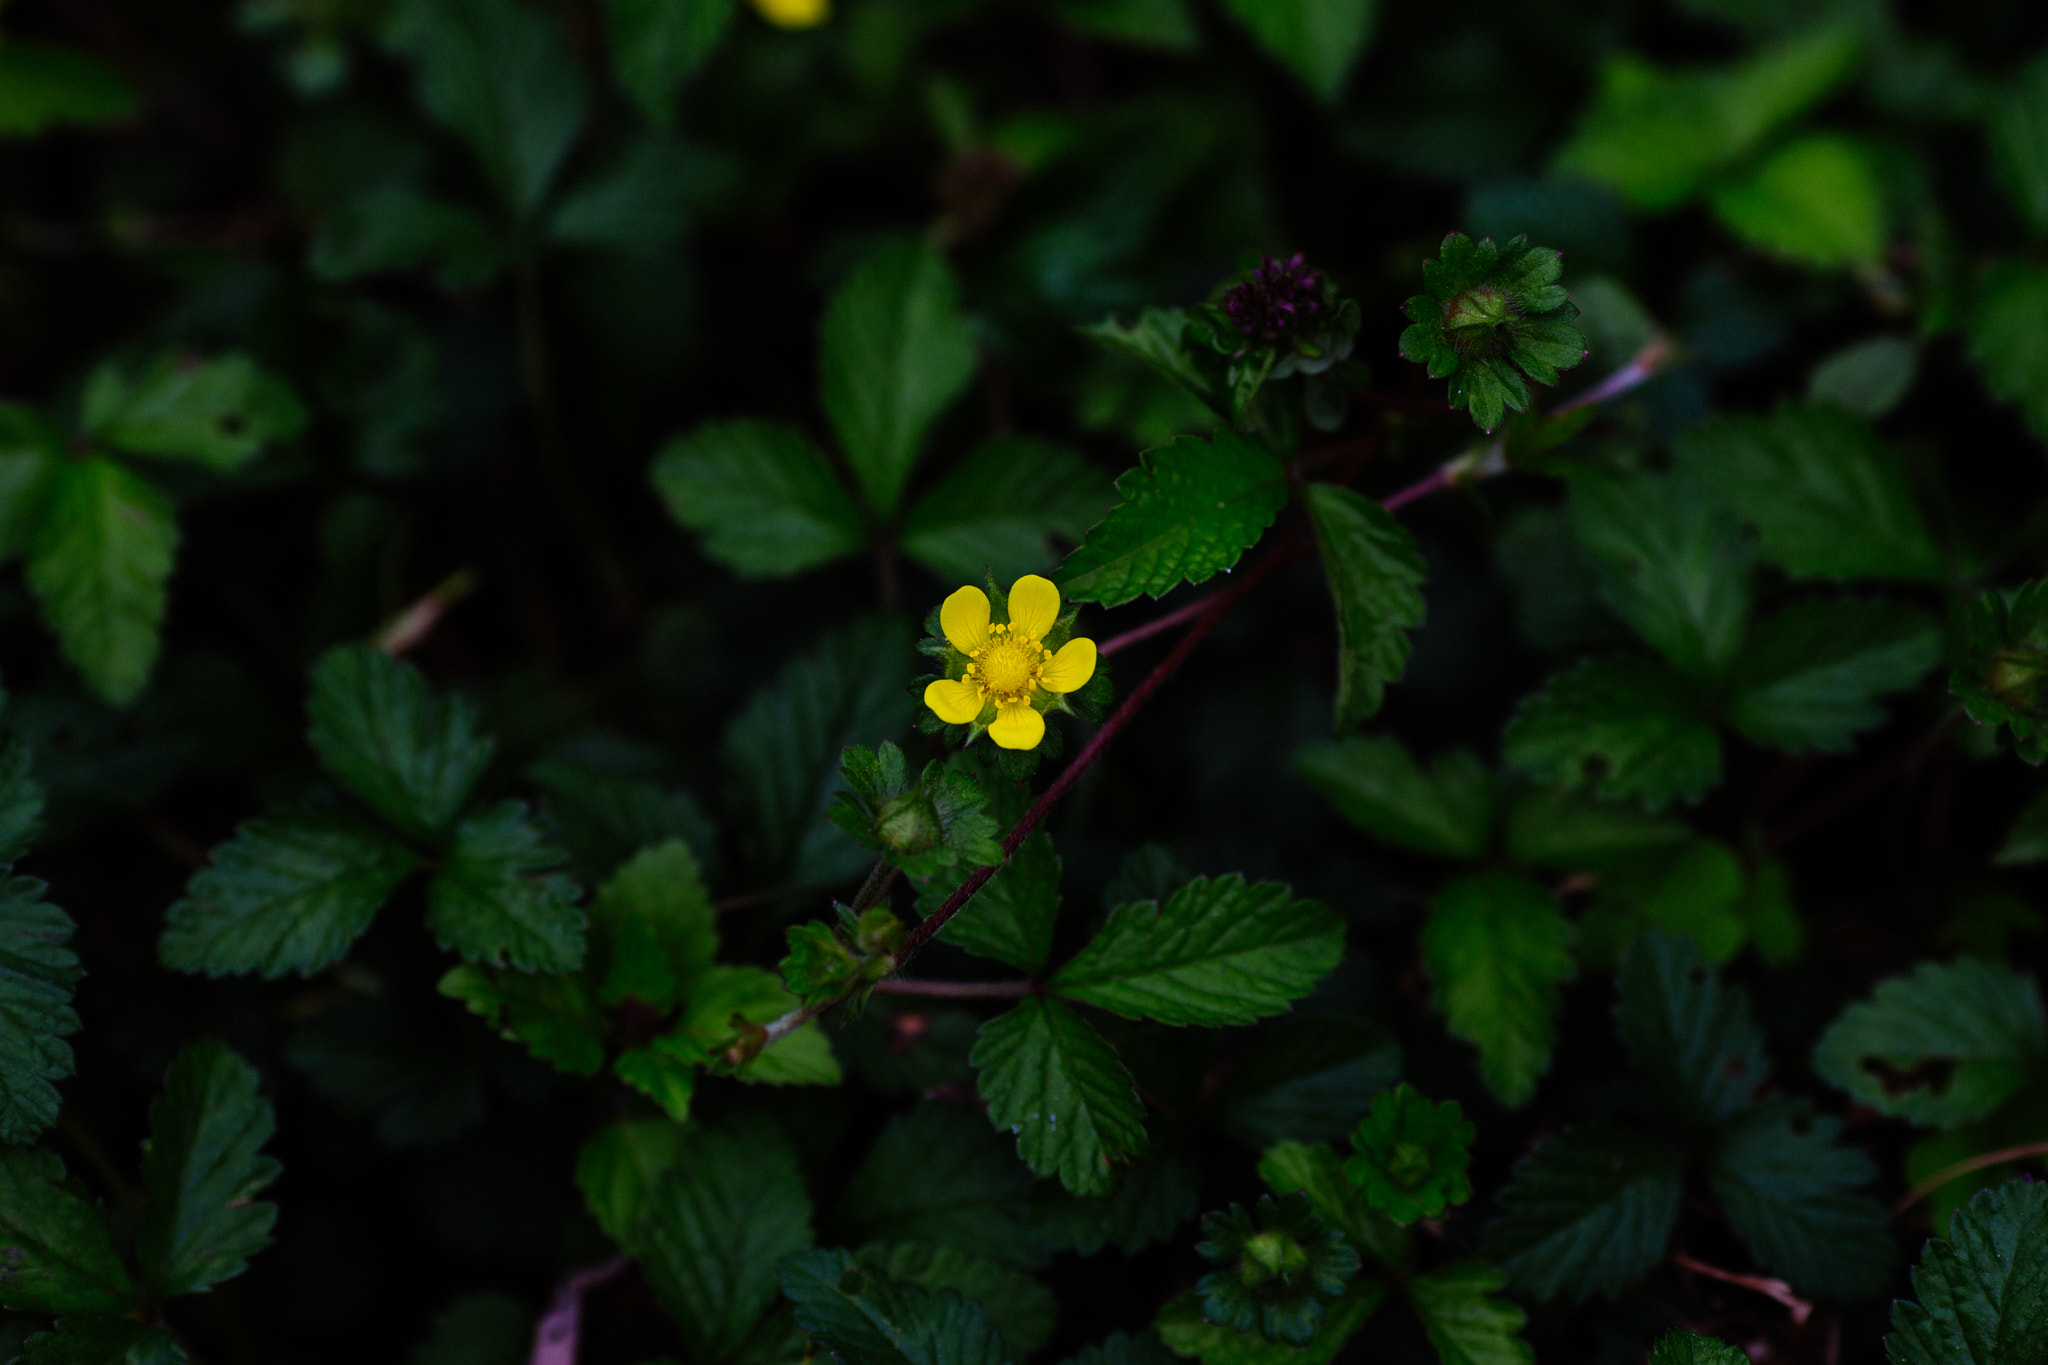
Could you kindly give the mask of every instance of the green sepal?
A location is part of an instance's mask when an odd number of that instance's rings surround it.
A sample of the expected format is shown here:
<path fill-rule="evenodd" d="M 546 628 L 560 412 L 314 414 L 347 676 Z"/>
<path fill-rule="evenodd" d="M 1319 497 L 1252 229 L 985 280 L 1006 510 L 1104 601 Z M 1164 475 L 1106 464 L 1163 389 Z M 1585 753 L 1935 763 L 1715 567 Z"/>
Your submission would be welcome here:
<path fill-rule="evenodd" d="M 1585 337 L 1573 323 L 1579 313 L 1557 281 L 1562 269 L 1559 252 L 1530 245 L 1525 234 L 1497 248 L 1490 238 L 1477 241 L 1455 231 L 1444 238 L 1437 259 L 1422 264 L 1426 294 L 1410 298 L 1403 309 L 1413 324 L 1402 332 L 1399 349 L 1405 358 L 1425 366 L 1431 378 L 1449 379 L 1449 405 L 1469 411 L 1476 423 L 1489 434 L 1501 425 L 1507 411 L 1527 412 L 1530 399 L 1525 379 L 1555 385 L 1561 372 L 1579 364 L 1587 353 Z"/>
<path fill-rule="evenodd" d="M 1267 1339 L 1302 1346 L 1312 1339 L 1325 1316 L 1327 1302 L 1339 1296 L 1360 1268 L 1359 1256 L 1336 1228 L 1326 1229 L 1305 1194 L 1297 1191 L 1279 1197 L 1261 1196 L 1254 1215 L 1238 1205 L 1204 1215 L 1198 1253 L 1218 1269 L 1201 1278 L 1196 1287 L 1203 1298 L 1203 1317 L 1211 1323 L 1245 1332 L 1257 1327 Z"/>
<path fill-rule="evenodd" d="M 2048 580 L 2034 580 L 2014 590 L 1990 590 L 1979 595 L 1963 612 L 1960 657 L 1949 686 L 1974 722 L 2008 728 L 2017 755 L 2037 767 L 2048 755 Z"/>
<path fill-rule="evenodd" d="M 850 745 L 844 752 L 840 771 L 852 790 L 839 792 L 827 818 L 861 844 L 876 851 L 908 875 L 921 881 L 953 865 L 976 867 L 1002 861 L 996 821 L 987 813 L 988 797 L 971 773 L 948 770 L 943 762 L 930 762 L 914 783 L 910 781 L 904 754 L 895 744 L 885 741 L 875 750 Z"/>
<path fill-rule="evenodd" d="M 1351 1136 L 1354 1153 L 1345 1163 L 1346 1177 L 1363 1192 L 1366 1202 L 1401 1226 L 1441 1215 L 1447 1207 L 1469 1201 L 1473 1192 L 1467 1173 L 1476 1127 L 1464 1118 L 1457 1101 L 1434 1103 L 1404 1082 L 1393 1090 L 1379 1093 Z"/>
<path fill-rule="evenodd" d="M 896 968 L 894 954 L 901 944 L 906 927 L 886 904 L 858 914 L 846 905 L 834 905 L 840 922 L 837 928 L 820 920 L 792 926 L 785 933 L 789 951 L 779 966 L 787 986 L 806 1003 L 833 1000 L 870 988 Z"/>

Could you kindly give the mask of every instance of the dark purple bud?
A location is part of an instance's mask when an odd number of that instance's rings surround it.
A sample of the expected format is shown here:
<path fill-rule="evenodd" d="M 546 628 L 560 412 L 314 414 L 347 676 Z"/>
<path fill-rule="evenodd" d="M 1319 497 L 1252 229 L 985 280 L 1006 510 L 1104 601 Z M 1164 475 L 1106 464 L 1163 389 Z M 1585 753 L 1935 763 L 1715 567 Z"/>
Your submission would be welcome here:
<path fill-rule="evenodd" d="M 1311 325 L 1324 313 L 1322 273 L 1309 267 L 1303 254 L 1297 252 L 1285 260 L 1267 256 L 1246 280 L 1227 291 L 1221 305 L 1225 314 L 1248 340 L 1269 345 Z"/>

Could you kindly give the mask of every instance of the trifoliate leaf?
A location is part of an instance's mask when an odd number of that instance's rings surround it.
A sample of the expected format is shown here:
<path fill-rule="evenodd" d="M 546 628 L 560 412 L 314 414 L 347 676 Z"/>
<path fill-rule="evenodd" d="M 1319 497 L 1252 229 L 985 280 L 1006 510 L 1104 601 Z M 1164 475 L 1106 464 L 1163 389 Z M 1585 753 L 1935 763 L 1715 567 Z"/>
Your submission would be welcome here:
<path fill-rule="evenodd" d="M 844 751 L 839 772 L 850 790 L 842 790 L 827 814 L 831 821 L 865 847 L 877 851 L 909 876 L 924 880 L 951 866 L 969 869 L 1002 862 L 998 822 L 988 813 L 989 798 L 972 774 L 948 770 L 943 762 L 931 761 L 913 783 L 902 750 L 886 740 L 874 751 L 855 744 Z"/>
<path fill-rule="evenodd" d="M 1374 30 L 1378 7 L 1377 0 L 1226 0 L 1226 8 L 1251 32 L 1260 45 L 1326 103 L 1334 104 L 1342 93 L 1351 70 Z"/>
<path fill-rule="evenodd" d="M 860 1264 L 901 1284 L 931 1290 L 950 1290 L 982 1308 L 1003 1342 L 1006 1358 L 1020 1361 L 1046 1346 L 1058 1319 L 1058 1303 L 1052 1292 L 1031 1278 L 955 1248 L 915 1242 L 868 1245 L 855 1252 Z"/>
<path fill-rule="evenodd" d="M 1534 1351 L 1520 1334 L 1527 1317 L 1521 1308 L 1500 1295 L 1506 1281 L 1501 1272 L 1483 1261 L 1464 1260 L 1409 1279 L 1403 1287 L 1436 1352 L 1441 1365 L 1534 1365 Z"/>
<path fill-rule="evenodd" d="M 1719 220 L 1740 238 L 1772 254 L 1810 267 L 1874 266 L 1886 245 L 1886 215 L 1882 181 L 1871 150 L 1859 140 L 1825 132 L 1801 136 L 1776 150 L 1746 176 L 1714 193 L 1713 204 Z"/>
<path fill-rule="evenodd" d="M 419 858 L 401 841 L 370 824 L 344 816 L 306 814 L 248 821 L 238 828 L 233 839 L 213 850 L 211 865 L 194 874 L 184 896 L 169 908 L 158 954 L 167 968 L 216 976 L 252 972 L 273 979 L 289 972 L 310 975 L 341 959 L 397 888 L 419 865 Z"/>
<path fill-rule="evenodd" d="M 565 859 L 559 848 L 547 842 L 521 802 L 507 801 L 471 817 L 458 826 L 446 860 L 429 885 L 427 924 L 441 946 L 473 962 L 508 965 L 524 972 L 565 972 L 580 966 L 584 955 L 584 912 L 575 904 L 581 892 L 572 880 L 555 870 Z"/>
<path fill-rule="evenodd" d="M 1217 1126 L 1256 1150 L 1287 1139 L 1322 1140 L 1341 1138 L 1373 1095 L 1396 1081 L 1401 1067 L 1401 1047 L 1386 1030 L 1344 1019 L 1303 1017 L 1284 1021 L 1210 1096 L 1205 1113 Z"/>
<path fill-rule="evenodd" d="M 1636 807 L 1602 802 L 1554 789 L 1528 787 L 1516 795 L 1506 818 L 1507 853 L 1515 861 L 1564 872 L 1604 871 L 1668 852 L 1695 839 L 1691 830 L 1682 820 L 1648 813 Z"/>
<path fill-rule="evenodd" d="M 1557 384 L 1559 372 L 1576 366 L 1586 357 L 1585 337 L 1572 323 L 1579 313 L 1558 281 L 1562 268 L 1560 252 L 1530 245 L 1525 234 L 1497 248 L 1489 237 L 1476 242 L 1455 231 L 1442 239 L 1438 259 L 1423 262 L 1424 294 L 1408 299 L 1405 310 L 1411 324 L 1400 336 L 1402 356 L 1426 367 L 1431 378 L 1450 378 L 1450 407 L 1469 410 L 1477 426 L 1490 433 L 1500 426 L 1507 411 L 1527 412 L 1530 398 L 1524 377 L 1539 384 Z"/>
<path fill-rule="evenodd" d="M 1840 1120 L 1815 1114 L 1805 1102 L 1773 1097 L 1739 1118 L 1722 1133 L 1710 1177 L 1719 1204 L 1760 1265 L 1801 1293 L 1836 1303 L 1878 1295 L 1888 1283 L 1897 1259 L 1885 1207 L 1869 1195 L 1855 1192 L 1877 1174 L 1876 1164 L 1860 1150 L 1839 1145 Z"/>
<path fill-rule="evenodd" d="M 1886 714 L 1876 698 L 1914 686 L 1941 658 L 1941 638 L 1935 622 L 1920 610 L 1885 601 L 1815 601 L 1798 602 L 1760 626 L 1745 646 L 1732 677 L 1725 713 L 1729 722 L 1754 741 L 1789 751 L 1846 752 L 1857 733 L 1883 723 Z"/>
<path fill-rule="evenodd" d="M 257 1071 L 218 1041 L 208 1040 L 187 1047 L 170 1063 L 163 1091 L 152 1104 L 141 1171 L 145 1202 L 135 1244 L 142 1280 L 153 1301 L 198 1291 L 242 1273 L 249 1258 L 268 1245 L 278 1208 L 253 1199 L 278 1176 L 280 1164 L 260 1151 L 275 1129 L 274 1110 L 259 1093 Z"/>
<path fill-rule="evenodd" d="M 1203 1295 L 1191 1292 L 1169 1301 L 1160 1311 L 1153 1325 L 1164 1344 L 1179 1356 L 1201 1359 L 1204 1365 L 1327 1365 L 1366 1323 L 1387 1295 L 1387 1283 L 1375 1277 L 1355 1277 L 1343 1293 L 1327 1306 L 1319 1328 L 1307 1344 L 1298 1347 L 1286 1341 L 1271 1341 L 1258 1332 L 1243 1332 L 1207 1321 L 1203 1311 Z"/>
<path fill-rule="evenodd" d="M 1480 1071 L 1494 1094 L 1510 1108 L 1527 1103 L 1549 1065 L 1559 1004 L 1558 987 L 1575 975 L 1570 926 L 1547 891 L 1527 878 L 1502 873 L 1455 878 L 1436 893 L 1420 940 L 1424 964 L 1434 985 L 1433 1000 L 1452 1034 L 1478 1046 Z"/>
<path fill-rule="evenodd" d="M 637 1229 L 650 1206 L 653 1189 L 668 1172 L 679 1165 L 690 1142 L 691 1130 L 681 1124 L 659 1118 L 622 1121 L 600 1130 L 585 1142 L 576 1160 L 575 1179 L 588 1210 L 608 1236 L 625 1249 L 638 1246 Z"/>
<path fill-rule="evenodd" d="M 106 1212 L 80 1194 L 56 1154 L 34 1149 L 0 1150 L 0 1256 L 5 1256 L 7 1273 L 0 1277 L 0 1308 L 40 1314 L 121 1313 L 136 1305 L 137 1291 L 114 1248 L 111 1223 Z"/>
<path fill-rule="evenodd" d="M 522 971 L 499 971 L 464 963 L 446 972 L 438 983 L 439 994 L 459 1000 L 508 1040 L 523 1043 L 535 1058 L 571 1075 L 592 1076 L 602 1068 L 605 1052 L 606 1019 L 586 974 L 533 975 Z"/>
<path fill-rule="evenodd" d="M 1066 598 L 1114 607 L 1142 595 L 1159 596 L 1184 582 L 1199 583 L 1232 566 L 1261 537 L 1287 499 L 1284 471 L 1274 455 L 1235 432 L 1223 431 L 1210 438 L 1185 436 L 1140 456 L 1140 463 L 1117 479 L 1120 502 L 1066 559 L 1057 579 Z"/>
<path fill-rule="evenodd" d="M 1039 831 L 1025 840 L 1017 850 L 941 929 L 938 938 L 967 952 L 1001 961 L 1033 976 L 1043 971 L 1051 954 L 1053 933 L 1061 902 L 1059 885 L 1063 865 L 1049 836 Z M 919 913 L 930 914 L 951 894 L 940 890 L 948 879 L 941 878 L 919 899 Z"/>
<path fill-rule="evenodd" d="M 113 364 L 102 365 L 88 380 L 81 402 L 80 426 L 94 441 L 132 453 L 229 471 L 248 463 L 270 442 L 295 436 L 304 426 L 308 414 L 284 382 L 260 369 L 247 355 L 231 354 L 209 361 L 181 355 L 165 355 L 137 376 Z"/>
<path fill-rule="evenodd" d="M 380 651 L 358 646 L 332 649 L 313 667 L 308 705 L 310 743 L 329 774 L 403 832 L 424 839 L 441 839 L 459 814 L 493 753 L 495 742 L 479 733 L 477 711 L 465 698 L 438 696 L 417 669 Z"/>
<path fill-rule="evenodd" d="M 1198 878 L 1173 894 L 1165 903 L 1139 902 L 1116 907 L 1094 939 L 1047 982 L 1049 992 L 1126 1016 L 1169 1024 L 1226 1027 L 1282 1012 L 1336 966 L 1343 949 L 1343 924 L 1336 914 L 1318 902 L 1295 899 L 1285 883 L 1248 883 L 1234 873 L 1214 879 Z"/>
<path fill-rule="evenodd" d="M 1995 100 L 1989 113 L 1989 132 L 1995 162 L 2007 190 L 2038 235 L 2048 235 L 2048 59 L 2037 57 L 2019 70 Z"/>
<path fill-rule="evenodd" d="M 1616 1009 L 1617 1030 L 1635 1065 L 1668 1110 L 1689 1126 L 1717 1125 L 1747 1109 L 1771 1073 L 1762 1031 L 1754 1020 L 1746 991 L 1725 987 L 1690 939 L 1655 930 L 1638 935 L 1621 958 Z"/>
<path fill-rule="evenodd" d="M 1129 1073 L 1110 1044 L 1073 1010 L 1056 1000 L 1028 997 L 1011 1010 L 982 1025 L 971 1059 L 992 1126 L 1016 1133 L 1018 1155 L 1040 1176 L 1057 1173 L 1066 1188 L 1079 1195 L 1103 1195 L 1115 1188 L 1114 1168 L 1145 1150 L 1143 1111 Z"/>
<path fill-rule="evenodd" d="M 1473 1193 L 1467 1173 L 1475 1130 L 1455 1100 L 1433 1103 L 1405 1082 L 1375 1097 L 1370 1110 L 1350 1135 L 1353 1154 L 1344 1165 L 1347 1178 L 1361 1190 L 1367 1203 L 1400 1226 L 1441 1215 L 1447 1207 L 1468 1201 Z"/>
<path fill-rule="evenodd" d="M 818 1250 L 793 1257 L 783 1263 L 778 1276 L 782 1292 L 796 1305 L 796 1319 L 822 1349 L 843 1365 L 1005 1365 L 1004 1342 L 981 1307 L 952 1291 L 902 1284 L 881 1273 L 864 1268 L 849 1252 Z"/>
<path fill-rule="evenodd" d="M 614 1006 L 630 998 L 660 1010 L 672 1007 L 711 963 L 718 949 L 717 919 L 689 844 L 677 838 L 644 849 L 622 865 L 594 896 L 589 909 L 590 928 L 597 948 L 593 961 L 601 1003 Z"/>
<path fill-rule="evenodd" d="M 1917 1302 L 1895 1301 L 1886 1343 L 1887 1357 L 1898 1365 L 2025 1365 L 2048 1353 L 2048 1186 L 2034 1180 L 2016 1180 L 1978 1194 L 1951 1221 L 1947 1240 L 1928 1240 L 1911 1278 Z"/>
<path fill-rule="evenodd" d="M 1910 392 L 1919 370 L 1920 348 L 1915 340 L 1897 335 L 1878 335 L 1845 347 L 1818 363 L 1809 376 L 1808 398 L 1815 401 L 1831 403 L 1865 419 L 1874 420 L 1888 414 Z"/>
<path fill-rule="evenodd" d="M 1146 1152 L 1121 1169 L 1114 1193 L 1105 1198 L 1077 1196 L 1050 1182 L 1041 1182 L 1032 1195 L 1031 1230 L 1051 1250 L 1072 1250 L 1086 1258 L 1114 1245 L 1126 1258 L 1169 1238 L 1199 1213 L 1200 1169 L 1190 1145 L 1156 1123 L 1148 1133 Z"/>
<path fill-rule="evenodd" d="M 52 1330 L 31 1336 L 24 1342 L 18 1365 L 186 1365 L 189 1357 L 167 1329 L 114 1317 L 72 1316 L 59 1321 Z"/>
<path fill-rule="evenodd" d="M 694 1127 L 684 1132 L 679 1159 L 657 1182 L 636 1234 L 638 1259 L 658 1300 L 674 1319 L 693 1360 L 729 1359 L 777 1297 L 776 1264 L 812 1246 L 811 1205 L 794 1149 L 771 1123 L 759 1121 L 714 1128 Z"/>
<path fill-rule="evenodd" d="M 1862 579 L 1933 582 L 1943 578 L 1943 563 L 1918 507 L 1899 454 L 1879 440 L 1865 421 L 1832 404 L 1786 403 L 1770 415 L 1732 414 L 1708 420 L 1682 432 L 1674 446 L 1678 468 L 1714 491 L 1757 529 L 1763 555 L 1797 578 Z"/>
<path fill-rule="evenodd" d="M 1573 480 L 1570 513 L 1575 538 L 1599 572 L 1601 598 L 1678 671 L 1692 678 L 1712 678 L 1725 671 L 1741 643 L 1750 610 L 1750 558 L 1733 516 L 1696 481 L 1675 475 L 1643 473 L 1624 478 L 1588 473 Z"/>
<path fill-rule="evenodd" d="M 1972 357 L 1982 375 L 1987 390 L 2000 402 L 2018 405 L 2036 437 L 2048 443 L 2048 320 L 2048 270 L 2028 262 L 2006 261 L 1994 266 L 1979 285 L 1964 322 Z"/>
<path fill-rule="evenodd" d="M 894 510 L 931 425 L 971 379 L 977 362 L 974 326 L 959 310 L 958 285 L 949 264 L 928 245 L 906 241 L 884 246 L 859 267 L 834 294 L 820 326 L 821 399 L 845 454 L 875 512 L 885 515 Z"/>
<path fill-rule="evenodd" d="M 1718 783 L 1721 773 L 1721 745 L 1717 733 L 1700 715 L 1683 681 L 1653 659 L 1625 655 L 1590 659 L 1555 675 L 1520 704 L 1503 734 L 1503 758 L 1508 765 L 1542 781 L 1572 789 L 1587 789 L 1602 800 L 1636 800 L 1654 811 L 1675 800 L 1692 804 Z"/>
<path fill-rule="evenodd" d="M 1672 1330 L 1659 1337 L 1653 1346 L 1648 1357 L 1647 1365 L 1749 1365 L 1749 1356 L 1739 1348 L 1717 1339 L 1682 1330 Z"/>
<path fill-rule="evenodd" d="M 57 1119 L 60 1101 L 54 1083 L 73 1073 L 74 1058 L 66 1039 L 80 1024 L 71 996 L 82 971 L 77 955 L 68 945 L 75 927 L 67 913 L 42 899 L 45 884 L 33 878 L 9 877 L 0 882 L 0 1144 L 25 1145 Z"/>
<path fill-rule="evenodd" d="M 1017 435 L 996 436 L 973 452 L 913 506 L 904 523 L 901 540 L 904 553 L 924 564 L 943 580 L 975 582 L 988 576 L 1007 583 L 1024 574 L 1046 572 L 1060 561 L 1054 540 L 1077 544 L 1116 501 L 1106 475 L 1069 448 Z"/>
<path fill-rule="evenodd" d="M 1217 1269 L 1204 1276 L 1195 1288 L 1203 1297 L 1203 1319 L 1245 1333 L 1256 1327 L 1267 1340 L 1307 1346 L 1321 1325 L 1329 1305 L 1359 1271 L 1359 1256 L 1336 1228 L 1325 1228 L 1304 1194 L 1260 1197 L 1254 1214 L 1237 1205 L 1204 1216 L 1196 1252 Z"/>
<path fill-rule="evenodd" d="M 730 0 L 678 3 L 674 0 L 607 0 L 605 28 L 615 79 L 653 126 L 666 129 L 675 121 L 677 98 L 683 85 L 712 52 L 727 25 L 734 7 Z"/>
<path fill-rule="evenodd" d="M 1426 774 L 1399 739 L 1388 734 L 1312 745 L 1297 753 L 1294 770 L 1318 789 L 1346 819 L 1394 847 L 1461 861 L 1475 860 L 1484 854 L 1491 840 L 1496 794 L 1494 778 L 1468 750 L 1456 750 L 1439 757 Z"/>
<path fill-rule="evenodd" d="M 1371 1257 L 1385 1270 L 1399 1274 L 1407 1268 L 1414 1236 L 1367 1203 L 1360 1189 L 1350 1181 L 1344 1170 L 1345 1159 L 1329 1145 L 1285 1141 L 1264 1152 L 1257 1166 L 1260 1177 L 1276 1196 L 1299 1191 L 1319 1218 L 1343 1233 L 1352 1245 Z"/>
<path fill-rule="evenodd" d="M 708 423 L 670 441 L 656 456 L 650 474 L 655 489 L 677 522 L 702 534 L 705 553 L 744 576 L 790 575 L 862 549 L 869 537 L 861 513 L 823 455 L 799 430 L 776 422 L 743 420 Z"/>
<path fill-rule="evenodd" d="M 1310 483 L 1304 491 L 1304 499 L 1313 524 L 1337 614 L 1339 661 L 1335 711 L 1338 732 L 1350 731 L 1379 710 L 1386 685 L 1399 680 L 1411 650 L 1406 631 L 1422 624 L 1426 610 L 1421 588 L 1427 573 L 1411 534 L 1380 505 L 1335 485 Z"/>
<path fill-rule="evenodd" d="M 157 655 L 168 580 L 180 538 L 172 506 L 156 486 L 112 460 L 94 457 L 63 462 L 51 475 L 42 520 L 28 553 L 27 582 L 65 655 L 99 697 L 117 706 L 133 701 L 148 680 Z"/>
<path fill-rule="evenodd" d="M 2048 754 L 2048 578 L 2005 591 L 1994 589 L 1979 594 L 1961 613 L 1961 647 L 1949 685 L 1975 723 L 2008 726 L 2018 755 L 2037 767 Z"/>
<path fill-rule="evenodd" d="M 1633 1132 L 1597 1129 L 1568 1131 L 1545 1138 L 1516 1165 L 1513 1180 L 1499 1196 L 1499 1214 L 1486 1231 L 1485 1251 L 1507 1271 L 1514 1285 L 1539 1300 L 1583 1301 L 1597 1294 L 1613 1299 L 1634 1285 L 1663 1259 L 1682 1193 L 1680 1155 L 1657 1139 Z"/>
<path fill-rule="evenodd" d="M 2039 988 L 2032 979 L 2002 965 L 1966 957 L 1952 963 L 1924 962 L 1910 975 L 1882 981 L 1869 999 L 1848 1007 L 1816 1044 L 1813 1064 L 1822 1077 L 1882 1113 L 1936 1126 L 1952 1126 L 1984 1117 L 2048 1070 L 2048 1029 Z"/>

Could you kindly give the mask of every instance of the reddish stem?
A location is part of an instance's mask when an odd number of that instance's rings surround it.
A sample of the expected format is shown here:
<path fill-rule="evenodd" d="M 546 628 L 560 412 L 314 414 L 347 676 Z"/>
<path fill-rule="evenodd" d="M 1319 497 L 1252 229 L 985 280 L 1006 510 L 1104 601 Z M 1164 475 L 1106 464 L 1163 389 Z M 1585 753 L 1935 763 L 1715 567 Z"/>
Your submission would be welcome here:
<path fill-rule="evenodd" d="M 1131 630 L 1112 637 L 1097 646 L 1098 656 L 1110 656 L 1132 645 L 1171 629 L 1197 617 L 1211 605 L 1214 596 L 1205 596 L 1167 613 Z"/>
<path fill-rule="evenodd" d="M 1893 1205 L 1891 1215 L 1897 1217 L 1905 1213 L 1918 1201 L 1950 1181 L 1988 1167 L 2031 1157 L 2048 1156 L 2048 1141 L 2037 1141 L 1992 1151 L 1941 1168 L 1916 1184 Z"/>
<path fill-rule="evenodd" d="M 1798 1297 L 1785 1280 L 1743 1275 L 1700 1261 L 1680 1252 L 1673 1255 L 1673 1262 L 1679 1267 L 1715 1280 L 1762 1294 L 1787 1307 L 1794 1326 L 1803 1326 L 1813 1312 L 1814 1304 Z"/>
<path fill-rule="evenodd" d="M 1038 988 L 1037 983 L 1027 980 L 979 982 L 912 980 L 890 978 L 877 983 L 873 990 L 878 994 L 968 999 L 975 998 L 1015 999 L 1034 994 Z"/>
<path fill-rule="evenodd" d="M 547 1311 L 536 1327 L 530 1365 L 575 1365 L 579 1344 L 583 1298 L 588 1291 L 601 1286 L 622 1275 L 631 1264 L 626 1257 L 620 1256 L 602 1264 L 573 1273 L 558 1286 Z"/>

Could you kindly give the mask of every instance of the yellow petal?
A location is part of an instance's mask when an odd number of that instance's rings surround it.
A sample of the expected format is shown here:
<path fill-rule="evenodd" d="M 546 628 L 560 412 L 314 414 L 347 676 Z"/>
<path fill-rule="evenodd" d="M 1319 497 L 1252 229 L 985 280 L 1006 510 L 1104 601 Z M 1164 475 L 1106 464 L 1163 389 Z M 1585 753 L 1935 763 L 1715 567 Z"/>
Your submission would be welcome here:
<path fill-rule="evenodd" d="M 964 724 L 974 721 L 983 708 L 983 698 L 979 690 L 964 681 L 940 679 L 928 684 L 924 694 L 924 703 L 948 724 Z"/>
<path fill-rule="evenodd" d="M 987 732 L 998 746 L 1014 750 L 1026 750 L 1036 747 L 1043 738 L 1045 727 L 1044 717 L 1027 703 L 1000 707 L 996 719 Z"/>
<path fill-rule="evenodd" d="M 1073 692 L 1087 683 L 1095 670 L 1097 659 L 1096 645 L 1091 639 L 1073 638 L 1061 647 L 1043 669 L 1039 684 L 1049 691 L 1057 693 Z"/>
<path fill-rule="evenodd" d="M 776 26 L 787 29 L 799 29 L 812 27 L 823 22 L 830 14 L 829 0 L 753 0 L 754 6 L 763 17 Z"/>
<path fill-rule="evenodd" d="M 1061 610 L 1062 600 L 1058 588 L 1046 578 L 1035 575 L 1026 575 L 1016 580 L 1009 593 L 1008 606 L 1012 635 L 1035 641 L 1042 639 L 1056 622 Z"/>
<path fill-rule="evenodd" d="M 983 646 L 987 640 L 990 615 L 990 604 L 986 594 L 979 588 L 969 585 L 961 588 L 945 599 L 940 614 L 942 630 L 949 643 L 962 653 L 970 655 Z"/>

